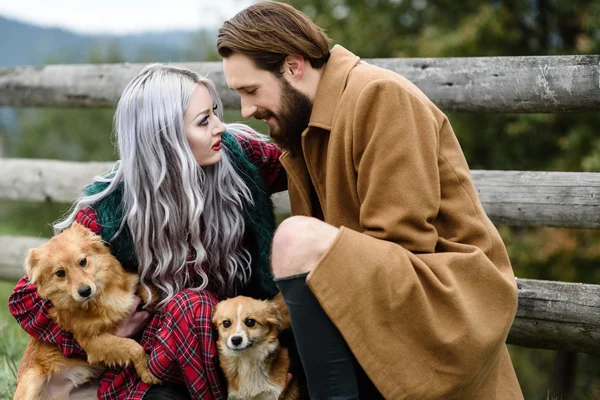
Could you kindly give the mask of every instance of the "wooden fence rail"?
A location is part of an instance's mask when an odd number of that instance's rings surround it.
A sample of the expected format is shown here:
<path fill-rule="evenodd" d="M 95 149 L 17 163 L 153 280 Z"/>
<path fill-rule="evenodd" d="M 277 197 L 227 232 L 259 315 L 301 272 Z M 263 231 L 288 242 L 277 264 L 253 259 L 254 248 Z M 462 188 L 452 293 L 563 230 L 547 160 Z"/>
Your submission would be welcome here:
<path fill-rule="evenodd" d="M 600 173 L 541 172 L 473 170 L 472 177 L 486 211 L 494 223 L 524 226 L 539 226 L 585 228 L 600 228 Z M 103 174 L 110 170 L 114 163 L 87 163 L 52 160 L 17 159 L 0 159 L 0 199 L 6 199 L 30 201 L 73 202 L 81 192 L 82 188 L 91 181 L 94 176 Z M 273 196 L 278 212 L 289 212 L 289 202 L 286 192 Z"/>
<path fill-rule="evenodd" d="M 366 61 L 400 73 L 413 82 L 444 111 L 475 112 L 507 112 L 511 113 L 593 111 L 600 109 L 600 55 L 586 55 L 582 56 L 553 56 L 441 58 L 371 59 Z M 26 67 L 0 68 L 0 106 L 73 107 L 112 107 L 126 84 L 145 64 L 124 64 L 84 65 L 50 65 L 42 67 Z M 219 62 L 179 63 L 206 76 L 216 84 L 227 108 L 239 108 L 239 96 L 228 88 Z"/>
<path fill-rule="evenodd" d="M 579 284 L 558 282 L 518 279 L 517 284 L 519 291 L 519 304 L 516 318 L 511 328 L 507 342 L 525 347 L 529 347 L 600 354 L 600 285 Z"/>

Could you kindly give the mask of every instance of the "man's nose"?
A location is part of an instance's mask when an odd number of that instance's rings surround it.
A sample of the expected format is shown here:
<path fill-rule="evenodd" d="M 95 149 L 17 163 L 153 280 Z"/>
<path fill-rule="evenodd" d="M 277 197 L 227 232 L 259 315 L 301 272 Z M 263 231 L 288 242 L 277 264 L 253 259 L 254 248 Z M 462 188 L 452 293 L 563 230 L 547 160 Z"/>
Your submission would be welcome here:
<path fill-rule="evenodd" d="M 257 109 L 258 108 L 249 102 L 250 101 L 245 100 L 242 96 L 241 103 L 241 111 L 242 117 L 246 119 L 250 118 L 256 113 Z"/>

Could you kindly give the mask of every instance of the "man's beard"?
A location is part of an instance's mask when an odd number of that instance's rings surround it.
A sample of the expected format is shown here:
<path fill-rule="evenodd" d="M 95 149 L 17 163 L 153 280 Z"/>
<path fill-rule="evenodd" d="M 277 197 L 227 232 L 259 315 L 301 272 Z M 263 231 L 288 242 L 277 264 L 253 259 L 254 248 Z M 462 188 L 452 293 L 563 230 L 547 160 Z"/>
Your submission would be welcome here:
<path fill-rule="evenodd" d="M 275 143 L 284 150 L 287 150 L 294 155 L 302 154 L 302 146 L 301 137 L 303 132 L 308 126 L 313 105 L 310 99 L 304 94 L 292 86 L 281 76 L 280 81 L 281 105 L 278 117 L 269 111 L 258 113 L 254 117 L 258 119 L 265 119 L 271 117 L 275 119 L 278 129 L 269 128 L 269 133 Z"/>

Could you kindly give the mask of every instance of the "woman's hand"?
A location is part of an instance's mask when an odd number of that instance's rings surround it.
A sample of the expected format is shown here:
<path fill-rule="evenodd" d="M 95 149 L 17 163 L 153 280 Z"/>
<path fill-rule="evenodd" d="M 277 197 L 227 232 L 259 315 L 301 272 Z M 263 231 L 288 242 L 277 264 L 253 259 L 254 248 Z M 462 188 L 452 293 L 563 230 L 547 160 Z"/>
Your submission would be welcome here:
<path fill-rule="evenodd" d="M 137 309 L 141 301 L 137 295 L 135 298 L 135 302 L 129 313 L 121 322 L 117 328 L 115 334 L 116 336 L 129 338 L 133 337 L 147 326 L 149 322 L 153 315 L 147 311 L 138 311 Z"/>
<path fill-rule="evenodd" d="M 279 399 L 281 399 L 285 398 L 286 395 L 289 388 L 290 383 L 293 377 L 291 373 L 288 372 L 286 379 L 286 386 L 282 392 L 279 397 Z"/>

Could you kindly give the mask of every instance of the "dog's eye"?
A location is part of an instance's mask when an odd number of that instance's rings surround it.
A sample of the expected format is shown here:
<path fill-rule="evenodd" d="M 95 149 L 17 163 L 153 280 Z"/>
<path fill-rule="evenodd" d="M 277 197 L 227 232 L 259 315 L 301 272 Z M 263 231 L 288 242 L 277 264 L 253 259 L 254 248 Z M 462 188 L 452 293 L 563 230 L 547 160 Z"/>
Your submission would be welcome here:
<path fill-rule="evenodd" d="M 255 320 L 251 318 L 247 318 L 245 321 L 246 326 L 250 328 L 254 327 L 256 325 L 256 321 Z"/>
<path fill-rule="evenodd" d="M 222 323 L 223 327 L 225 328 L 229 328 L 231 325 L 231 321 L 227 320 L 224 320 Z"/>
<path fill-rule="evenodd" d="M 85 258 L 81 259 L 79 262 L 79 266 L 81 267 L 85 267 L 87 264 L 87 259 Z"/>
<path fill-rule="evenodd" d="M 64 278 L 66 276 L 66 272 L 65 271 L 61 269 L 62 270 L 57 270 L 55 273 L 56 276 L 60 278 Z"/>

